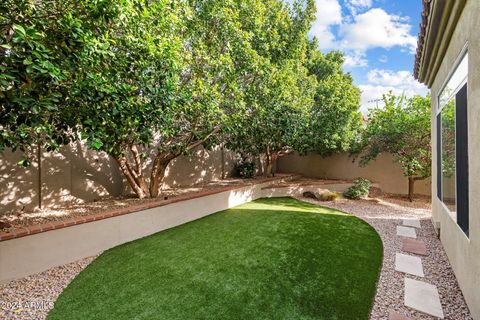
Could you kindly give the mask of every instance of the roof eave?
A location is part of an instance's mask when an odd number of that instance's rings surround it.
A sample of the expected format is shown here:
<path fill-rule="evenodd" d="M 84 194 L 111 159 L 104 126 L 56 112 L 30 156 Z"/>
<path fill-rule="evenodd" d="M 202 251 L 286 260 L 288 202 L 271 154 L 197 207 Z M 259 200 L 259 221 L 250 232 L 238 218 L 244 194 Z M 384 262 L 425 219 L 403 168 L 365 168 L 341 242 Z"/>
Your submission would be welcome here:
<path fill-rule="evenodd" d="M 456 26 L 467 0 L 445 1 L 447 0 L 423 0 L 422 24 L 420 25 L 420 29 L 417 52 L 415 60 L 414 75 L 417 80 L 431 88 L 434 80 L 447 49 Z"/>

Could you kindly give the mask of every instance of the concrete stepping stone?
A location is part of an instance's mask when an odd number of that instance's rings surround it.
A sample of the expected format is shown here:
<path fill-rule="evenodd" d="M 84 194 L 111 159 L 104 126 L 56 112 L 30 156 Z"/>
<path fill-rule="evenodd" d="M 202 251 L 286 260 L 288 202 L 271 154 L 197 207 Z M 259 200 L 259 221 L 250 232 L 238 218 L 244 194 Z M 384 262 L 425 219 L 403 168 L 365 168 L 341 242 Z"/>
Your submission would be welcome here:
<path fill-rule="evenodd" d="M 420 240 L 413 239 L 407 238 L 403 238 L 403 243 L 402 250 L 406 252 L 413 253 L 418 255 L 422 255 L 426 256 L 427 254 L 427 250 L 426 246 L 424 242 Z"/>
<path fill-rule="evenodd" d="M 413 318 L 409 317 L 394 311 L 390 311 L 389 315 L 388 320 L 414 320 Z"/>
<path fill-rule="evenodd" d="M 400 253 L 396 253 L 395 268 L 395 270 L 401 272 L 421 277 L 424 277 L 423 266 L 421 260 L 421 258 Z"/>
<path fill-rule="evenodd" d="M 412 238 L 416 238 L 416 232 L 414 228 L 402 226 L 397 226 L 397 235 L 400 236 Z"/>
<path fill-rule="evenodd" d="M 405 306 L 412 308 L 421 312 L 443 319 L 444 316 L 438 292 L 437 287 L 422 281 L 418 281 L 410 278 L 405 278 L 405 295 L 404 300 Z"/>
<path fill-rule="evenodd" d="M 412 227 L 421 228 L 421 224 L 419 220 L 417 219 L 403 219 L 403 224 L 404 226 L 408 226 Z"/>

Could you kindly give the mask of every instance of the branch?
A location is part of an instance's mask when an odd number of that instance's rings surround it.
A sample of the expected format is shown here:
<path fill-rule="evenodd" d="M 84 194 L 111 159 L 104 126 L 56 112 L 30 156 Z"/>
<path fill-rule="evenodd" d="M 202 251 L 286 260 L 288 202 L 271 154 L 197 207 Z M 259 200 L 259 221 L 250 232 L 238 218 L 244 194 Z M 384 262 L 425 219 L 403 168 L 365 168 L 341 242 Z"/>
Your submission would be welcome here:
<path fill-rule="evenodd" d="M 202 144 L 218 132 L 220 131 L 221 127 L 222 126 L 218 126 L 206 136 L 202 139 L 194 143 L 187 146 L 187 150 L 191 150 L 197 147 Z"/>
<path fill-rule="evenodd" d="M 130 147 L 136 166 L 136 174 L 139 176 L 143 175 L 142 174 L 142 166 L 141 162 L 140 155 L 137 148 L 135 144 L 131 144 Z"/>

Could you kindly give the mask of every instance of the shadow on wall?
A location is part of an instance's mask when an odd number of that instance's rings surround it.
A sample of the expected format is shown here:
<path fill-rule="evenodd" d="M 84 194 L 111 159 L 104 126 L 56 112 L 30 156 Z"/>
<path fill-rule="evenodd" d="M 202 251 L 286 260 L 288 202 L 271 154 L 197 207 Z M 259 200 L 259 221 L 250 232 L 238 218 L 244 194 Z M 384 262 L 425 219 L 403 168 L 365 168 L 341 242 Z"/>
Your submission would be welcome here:
<path fill-rule="evenodd" d="M 191 154 L 186 156 L 180 156 L 170 162 L 166 170 L 162 188 L 164 189 L 177 187 L 181 187 L 206 184 L 211 181 L 221 180 L 222 176 L 226 178 L 234 176 L 234 166 L 236 159 L 236 154 L 226 149 L 222 150 L 220 147 L 216 147 L 211 150 L 207 150 L 201 146 L 191 151 Z M 149 159 L 144 162 L 143 170 L 144 170 L 147 183 L 150 183 L 149 175 L 155 154 L 155 150 L 148 151 Z M 123 195 L 132 194 L 132 190 L 125 179 L 123 179 Z"/>
<path fill-rule="evenodd" d="M 353 158 L 347 153 L 343 153 L 330 156 L 325 158 L 319 155 L 313 154 L 302 156 L 294 154 L 283 157 L 278 160 L 278 171 L 284 173 L 293 173 L 300 174 L 306 177 L 329 179 L 340 179 L 351 180 L 357 177 L 363 177 L 379 184 L 383 191 L 389 193 L 404 194 L 408 194 L 408 180 L 403 174 L 399 165 L 393 162 L 393 157 L 388 154 L 382 154 L 375 160 L 365 167 L 360 167 L 357 161 L 353 162 Z M 431 180 L 429 178 L 415 183 L 415 194 L 431 195 Z"/>
<path fill-rule="evenodd" d="M 217 147 L 209 151 L 205 150 L 203 147 L 199 147 L 192 151 L 192 156 L 181 156 L 173 160 L 167 169 L 163 185 L 164 188 L 208 183 L 210 181 L 218 180 L 222 179 L 222 151 L 220 147 Z M 224 165 L 223 169 L 225 177 L 229 177 L 233 174 L 235 159 L 235 153 L 224 149 L 223 154 Z"/>
<path fill-rule="evenodd" d="M 28 168 L 21 167 L 16 164 L 22 157 L 21 152 L 5 152 L 0 159 L 0 183 L 2 187 L 0 191 L 0 213 L 22 210 L 32 210 L 41 207 L 56 207 L 72 203 L 78 203 L 94 200 L 106 196 L 116 196 L 121 194 L 122 188 L 122 177 L 115 162 L 105 154 L 90 151 L 79 142 L 62 148 L 56 153 L 41 152 L 41 169 L 39 173 L 37 156 L 33 160 L 32 166 Z"/>
<path fill-rule="evenodd" d="M 28 209 L 32 209 L 38 206 L 38 192 L 39 188 L 38 177 L 38 163 L 34 162 L 29 168 L 25 168 L 16 164 L 22 159 L 22 154 L 19 152 L 4 152 L 6 153 L 0 156 L 0 213 L 6 211 Z"/>
<path fill-rule="evenodd" d="M 0 214 L 20 210 L 31 210 L 39 208 L 40 198 L 42 207 L 57 207 L 69 204 L 90 201 L 109 196 L 119 196 L 133 193 L 114 160 L 105 153 L 92 151 L 79 142 L 62 147 L 59 152 L 51 153 L 43 152 L 42 157 L 40 175 L 38 168 L 38 162 L 35 158 L 31 167 L 25 168 L 16 165 L 23 158 L 20 152 L 5 152 L 0 159 Z M 233 175 L 235 159 L 235 153 L 227 150 L 222 151 L 220 147 L 207 151 L 203 147 L 199 147 L 193 151 L 192 156 L 182 156 L 172 161 L 167 170 L 163 188 L 205 184 L 213 180 L 220 180 L 222 176 L 229 177 Z M 145 167 L 151 169 L 152 160 L 146 162 Z M 145 171 L 147 180 L 149 171 Z M 150 158 L 154 158 L 152 150 Z"/>

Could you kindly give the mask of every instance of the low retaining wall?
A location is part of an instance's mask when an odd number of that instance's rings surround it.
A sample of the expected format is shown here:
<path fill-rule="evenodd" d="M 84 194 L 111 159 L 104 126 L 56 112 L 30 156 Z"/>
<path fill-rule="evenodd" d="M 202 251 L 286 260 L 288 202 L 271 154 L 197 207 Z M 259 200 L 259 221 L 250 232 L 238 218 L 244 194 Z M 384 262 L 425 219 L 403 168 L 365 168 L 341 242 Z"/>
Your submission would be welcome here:
<path fill-rule="evenodd" d="M 350 186 L 353 186 L 353 183 L 344 182 L 346 183 L 332 183 L 317 185 L 286 186 L 278 187 L 273 186 L 271 187 L 265 187 L 263 190 L 263 197 L 270 197 L 301 196 L 305 192 L 319 192 L 323 190 L 329 190 L 329 191 L 342 193 L 346 191 Z M 379 188 L 379 185 L 373 182 L 372 187 L 376 187 Z"/>
<path fill-rule="evenodd" d="M 387 193 L 408 194 L 408 180 L 404 175 L 399 165 L 394 162 L 394 158 L 388 154 L 382 154 L 375 160 L 371 162 L 365 167 L 359 166 L 358 160 L 356 161 L 346 153 L 332 155 L 325 158 L 316 154 L 311 154 L 304 156 L 293 154 L 279 158 L 277 166 L 278 172 L 299 174 L 305 177 L 326 179 L 352 180 L 358 177 L 366 178 L 373 182 L 377 183 L 382 190 Z M 430 195 L 431 191 L 431 183 L 430 178 L 415 183 L 415 194 Z"/>
<path fill-rule="evenodd" d="M 24 235 L 8 240 L 0 241 L 0 283 L 43 271 L 56 266 L 61 265 L 94 255 L 118 245 L 150 235 L 206 216 L 265 196 L 270 196 L 271 189 L 266 189 L 273 181 L 269 180 L 254 184 L 241 186 L 224 191 L 219 191 L 201 196 L 196 196 L 179 201 L 135 212 L 107 217 L 108 214 L 100 216 L 100 220 L 91 221 L 69 226 L 65 224 L 61 228 L 29 235 Z M 292 177 L 281 177 L 273 180 L 279 181 Z"/>

